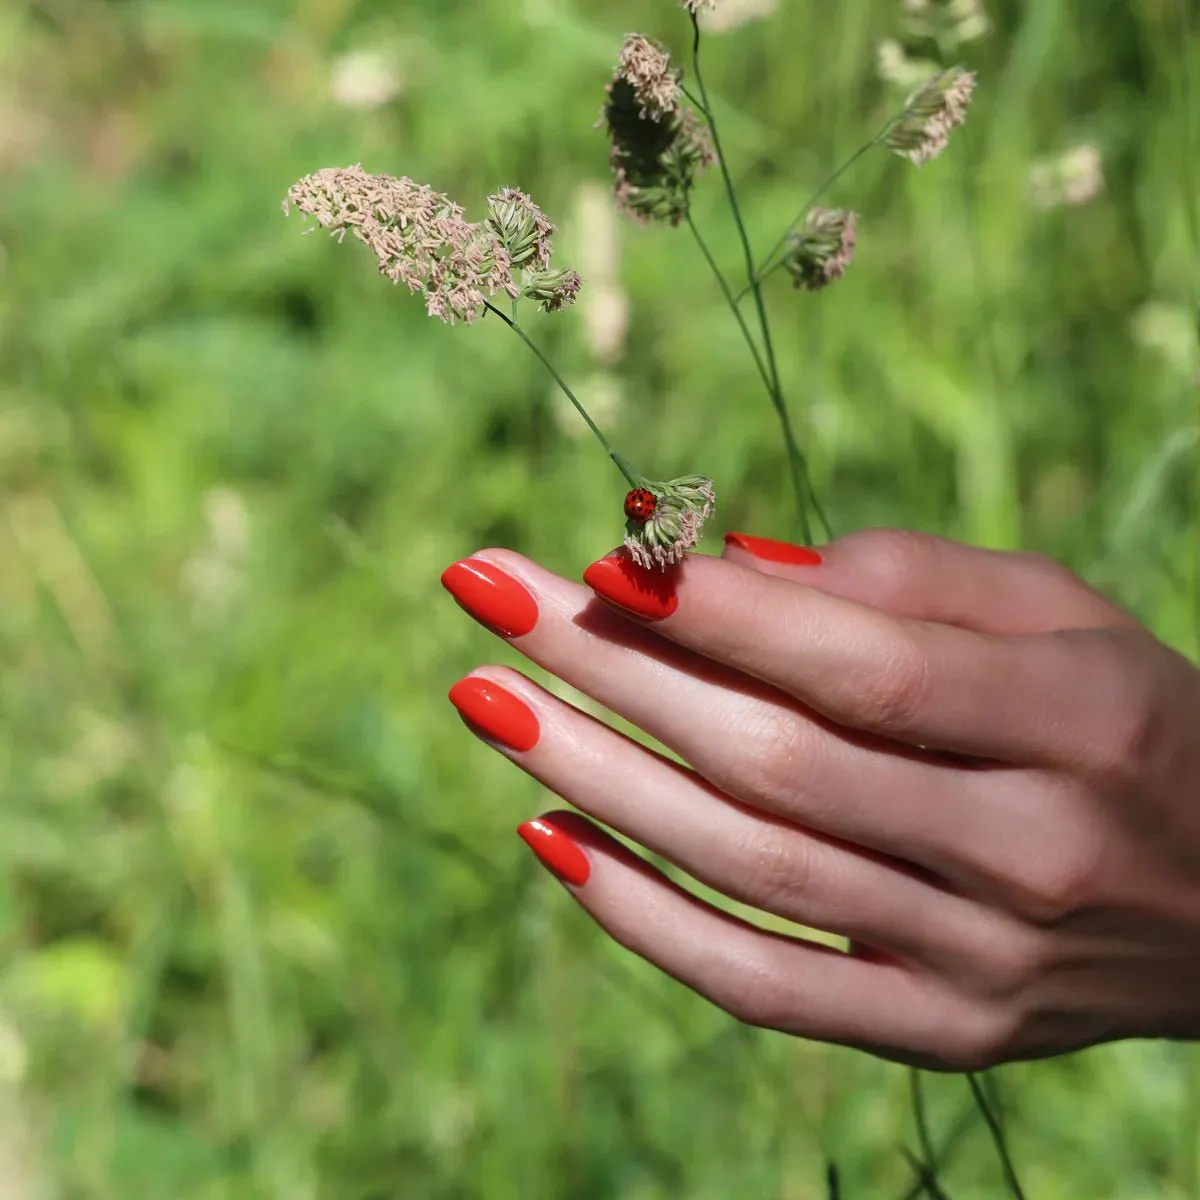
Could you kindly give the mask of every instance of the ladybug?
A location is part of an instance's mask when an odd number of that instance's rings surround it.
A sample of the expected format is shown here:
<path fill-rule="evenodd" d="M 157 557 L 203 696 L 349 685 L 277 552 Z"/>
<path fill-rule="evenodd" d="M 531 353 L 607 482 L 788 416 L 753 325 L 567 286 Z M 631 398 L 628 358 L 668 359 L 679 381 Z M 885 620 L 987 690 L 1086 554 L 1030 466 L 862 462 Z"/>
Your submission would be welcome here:
<path fill-rule="evenodd" d="M 627 493 L 624 502 L 624 511 L 627 518 L 642 525 L 653 516 L 657 503 L 656 498 L 652 492 L 645 488 L 635 488 Z"/>

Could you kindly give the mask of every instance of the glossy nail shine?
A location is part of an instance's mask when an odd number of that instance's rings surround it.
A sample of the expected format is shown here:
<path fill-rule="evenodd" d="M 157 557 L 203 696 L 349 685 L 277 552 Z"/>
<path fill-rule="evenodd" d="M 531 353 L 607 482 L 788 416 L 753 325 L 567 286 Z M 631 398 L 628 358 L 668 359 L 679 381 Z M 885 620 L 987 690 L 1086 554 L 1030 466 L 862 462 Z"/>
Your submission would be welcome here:
<path fill-rule="evenodd" d="M 588 858 L 580 846 L 559 827 L 546 818 L 539 818 L 520 825 L 517 832 L 545 866 L 568 883 L 578 887 L 586 883 L 590 876 L 591 867 Z"/>
<path fill-rule="evenodd" d="M 646 568 L 634 563 L 626 551 L 618 550 L 591 564 L 583 574 L 584 582 L 601 598 L 633 614 L 649 620 L 659 620 L 672 615 L 678 606 L 676 587 L 678 567 L 669 568 L 665 571 L 653 568 Z"/>
<path fill-rule="evenodd" d="M 480 558 L 469 558 L 452 564 L 441 575 L 441 582 L 462 608 L 478 621 L 506 637 L 523 637 L 534 629 L 539 616 L 536 600 L 525 586 L 495 564 Z"/>
<path fill-rule="evenodd" d="M 523 752 L 534 749 L 540 737 L 540 726 L 534 711 L 512 692 L 491 680 L 476 676 L 469 676 L 455 683 L 449 692 L 449 699 L 461 716 L 485 736 L 515 751 Z"/>

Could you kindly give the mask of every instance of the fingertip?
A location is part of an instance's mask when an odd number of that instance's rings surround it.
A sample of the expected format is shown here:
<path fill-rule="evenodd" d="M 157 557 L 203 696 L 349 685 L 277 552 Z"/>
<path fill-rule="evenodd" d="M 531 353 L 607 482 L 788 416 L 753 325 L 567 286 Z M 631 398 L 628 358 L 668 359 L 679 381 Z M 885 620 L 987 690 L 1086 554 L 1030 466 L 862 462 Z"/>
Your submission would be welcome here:
<path fill-rule="evenodd" d="M 616 550 L 593 562 L 583 573 L 583 580 L 598 596 L 619 608 L 647 620 L 661 620 L 673 614 L 678 606 L 677 584 L 679 572 L 678 565 L 662 570 L 641 566 L 633 561 L 627 551 Z"/>
<path fill-rule="evenodd" d="M 574 887 L 582 887 L 591 876 L 591 861 L 577 837 L 578 825 L 572 818 L 577 814 L 556 811 L 518 825 L 517 832 L 544 866 L 566 883 Z M 585 826 L 590 824 L 578 818 Z"/>

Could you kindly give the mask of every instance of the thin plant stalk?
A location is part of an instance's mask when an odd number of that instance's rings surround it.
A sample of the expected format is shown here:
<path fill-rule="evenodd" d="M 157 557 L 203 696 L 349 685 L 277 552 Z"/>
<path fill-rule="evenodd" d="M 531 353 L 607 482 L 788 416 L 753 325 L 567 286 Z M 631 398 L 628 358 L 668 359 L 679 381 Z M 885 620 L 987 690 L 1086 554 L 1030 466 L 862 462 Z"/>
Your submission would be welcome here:
<path fill-rule="evenodd" d="M 935 1175 L 927 1165 L 907 1147 L 901 1147 L 901 1152 L 909 1166 L 917 1177 L 920 1190 L 932 1200 L 950 1200 L 940 1185 Z"/>
<path fill-rule="evenodd" d="M 686 217 L 687 223 L 699 248 L 719 286 L 748 346 L 765 387 L 771 392 L 773 385 L 762 356 L 746 321 L 726 279 L 698 228 L 689 209 Z"/>
<path fill-rule="evenodd" d="M 1183 152 L 1179 157 L 1184 199 L 1184 217 L 1193 264 L 1193 302 L 1197 336 L 1200 342 L 1200 199 L 1196 190 L 1200 185 L 1195 169 L 1194 156 L 1198 148 L 1197 132 L 1194 127 L 1191 106 L 1196 98 L 1192 80 L 1191 61 L 1194 34 L 1188 0 L 1177 0 L 1176 8 L 1182 54 L 1180 77 L 1180 105 Z M 1195 516 L 1192 590 L 1193 631 L 1196 653 L 1200 657 L 1200 516 Z M 1194 502 L 1191 506 L 1193 514 L 1200 514 L 1200 439 L 1198 437 L 1196 469 L 1192 473 Z M 1200 1159 L 1194 1155 L 1190 1166 L 1192 1191 L 1200 1182 Z M 1200 396 L 1196 408 L 1196 426 L 1200 432 Z M 1200 373 L 1194 383 L 1200 390 Z"/>
<path fill-rule="evenodd" d="M 949 1159 L 954 1151 L 972 1127 L 974 1122 L 975 1109 L 972 1104 L 960 1112 L 949 1132 L 943 1140 L 939 1156 L 943 1164 Z M 899 1195 L 898 1200 L 916 1200 L 924 1192 L 928 1193 L 928 1174 L 923 1169 L 913 1169 L 917 1177 L 915 1182 Z"/>
<path fill-rule="evenodd" d="M 921 1157 L 919 1174 L 922 1178 L 933 1200 L 947 1200 L 938 1175 L 937 1154 L 933 1144 L 929 1128 L 922 1085 L 921 1072 L 916 1068 L 909 1068 L 910 1099 Z"/>
<path fill-rule="evenodd" d="M 1014 1200 L 1025 1200 L 1025 1196 L 1017 1176 L 1014 1165 L 1011 1159 L 1003 1131 L 985 1096 L 978 1079 L 974 1073 L 967 1073 L 966 1078 L 976 1105 L 985 1120 L 1003 1170 L 1007 1186 Z"/>
<path fill-rule="evenodd" d="M 803 455 L 797 443 L 781 388 L 768 319 L 761 288 L 756 278 L 753 252 L 722 146 L 718 127 L 712 109 L 700 66 L 699 52 L 701 31 L 697 16 L 692 12 L 693 36 L 692 65 L 702 109 L 706 116 L 729 205 L 742 247 L 747 277 L 753 293 L 770 383 L 768 392 L 778 417 L 787 449 L 801 534 L 805 542 L 810 543 L 813 539 L 808 513 L 810 501 L 815 501 Z M 828 523 L 818 506 L 814 506 L 828 533 Z"/>
<path fill-rule="evenodd" d="M 528 336 L 518 323 L 489 302 L 485 301 L 486 309 L 496 315 L 517 335 L 539 360 L 603 446 L 606 452 L 633 488 L 640 487 L 646 482 L 613 447 L 560 374 L 542 351 Z"/>
<path fill-rule="evenodd" d="M 737 298 L 741 300 L 752 287 L 754 282 L 760 282 L 781 264 L 774 260 L 787 241 L 789 235 L 827 191 L 866 154 L 880 144 L 896 122 L 897 118 L 893 116 L 872 139 L 862 145 L 815 190 L 786 227 L 775 244 L 756 269 L 751 282 Z"/>

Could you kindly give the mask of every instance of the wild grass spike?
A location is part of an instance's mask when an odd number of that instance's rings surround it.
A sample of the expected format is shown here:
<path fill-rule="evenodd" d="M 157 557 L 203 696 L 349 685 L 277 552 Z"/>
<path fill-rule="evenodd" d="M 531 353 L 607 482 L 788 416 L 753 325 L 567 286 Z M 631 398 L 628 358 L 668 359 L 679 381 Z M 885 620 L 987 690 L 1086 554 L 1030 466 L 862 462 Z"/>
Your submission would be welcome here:
<path fill-rule="evenodd" d="M 662 221 L 673 226 L 681 224 L 689 212 L 689 197 L 697 175 L 716 160 L 701 121 L 694 111 L 682 103 L 678 69 L 673 67 L 668 52 L 641 34 L 629 34 L 625 40 L 599 121 L 607 127 L 611 144 L 610 159 L 618 208 L 643 222 Z"/>
<path fill-rule="evenodd" d="M 950 133 L 964 122 L 976 82 L 976 76 L 960 67 L 954 66 L 934 76 L 909 96 L 902 114 L 885 136 L 885 145 L 918 166 L 939 156 L 947 146 Z"/>
<path fill-rule="evenodd" d="M 792 277 L 797 288 L 818 291 L 843 276 L 852 259 L 857 237 L 858 213 L 841 209 L 814 208 L 808 213 L 802 231 L 790 234 L 781 264 Z"/>

